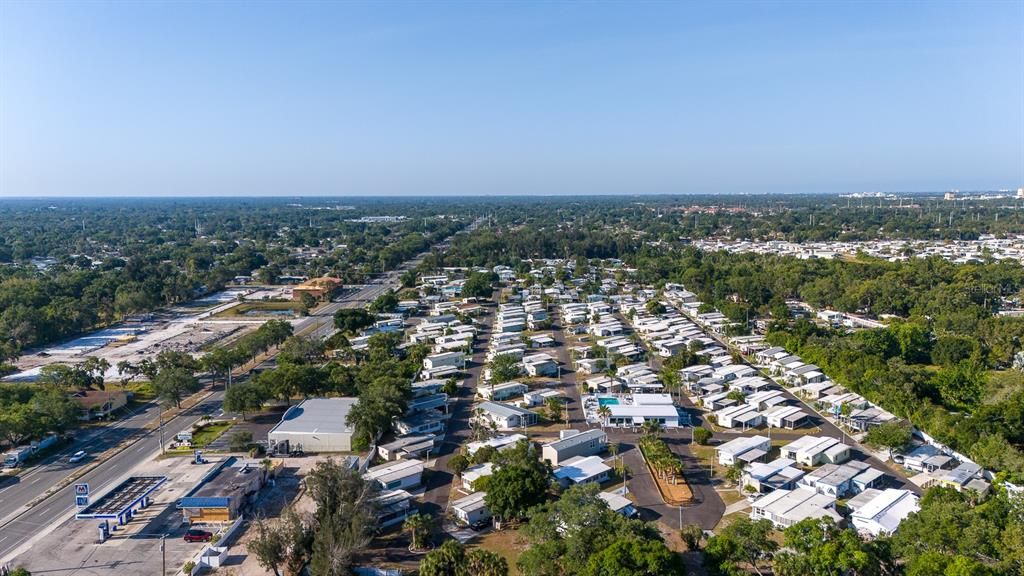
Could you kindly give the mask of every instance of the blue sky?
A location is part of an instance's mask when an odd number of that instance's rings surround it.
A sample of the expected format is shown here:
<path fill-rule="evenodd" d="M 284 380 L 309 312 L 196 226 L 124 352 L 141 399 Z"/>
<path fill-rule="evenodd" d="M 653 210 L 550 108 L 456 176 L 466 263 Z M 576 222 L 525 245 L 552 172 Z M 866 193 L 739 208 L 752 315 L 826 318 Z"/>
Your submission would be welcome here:
<path fill-rule="evenodd" d="M 0 2 L 0 195 L 325 195 L 787 193 L 1015 188 L 1024 184 L 1024 2 L 758 2 L 676 3 L 404 2 L 400 3 L 16 2 Z"/>

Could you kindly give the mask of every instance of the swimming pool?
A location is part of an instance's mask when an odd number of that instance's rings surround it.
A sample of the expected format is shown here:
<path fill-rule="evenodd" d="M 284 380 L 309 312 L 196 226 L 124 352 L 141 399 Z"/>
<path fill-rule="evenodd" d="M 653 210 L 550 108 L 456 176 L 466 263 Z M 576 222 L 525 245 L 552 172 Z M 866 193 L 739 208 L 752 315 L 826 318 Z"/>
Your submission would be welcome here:
<path fill-rule="evenodd" d="M 618 398 L 609 397 L 598 397 L 599 406 L 616 405 L 620 404 Z"/>

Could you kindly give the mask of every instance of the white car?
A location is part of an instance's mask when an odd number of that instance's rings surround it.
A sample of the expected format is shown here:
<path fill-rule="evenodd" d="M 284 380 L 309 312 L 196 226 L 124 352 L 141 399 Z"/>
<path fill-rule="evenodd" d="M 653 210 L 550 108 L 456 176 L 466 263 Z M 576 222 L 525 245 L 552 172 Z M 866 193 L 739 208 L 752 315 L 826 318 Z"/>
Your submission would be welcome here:
<path fill-rule="evenodd" d="M 76 463 L 82 460 L 87 456 L 87 452 L 80 450 L 72 455 L 69 459 L 69 463 Z"/>

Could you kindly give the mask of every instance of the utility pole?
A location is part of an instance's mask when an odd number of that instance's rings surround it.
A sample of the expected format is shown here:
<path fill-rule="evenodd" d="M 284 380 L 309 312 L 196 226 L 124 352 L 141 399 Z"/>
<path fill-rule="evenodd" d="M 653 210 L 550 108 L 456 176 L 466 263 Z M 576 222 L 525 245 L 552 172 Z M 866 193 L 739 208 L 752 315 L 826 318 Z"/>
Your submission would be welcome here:
<path fill-rule="evenodd" d="M 158 428 L 159 432 L 159 443 L 161 454 L 164 454 L 163 426 L 162 411 L 163 411 L 162 402 L 159 406 L 159 424 Z"/>
<path fill-rule="evenodd" d="M 166 534 L 161 535 L 160 547 L 162 559 L 162 570 L 161 574 L 166 576 L 166 546 L 165 544 Z"/>

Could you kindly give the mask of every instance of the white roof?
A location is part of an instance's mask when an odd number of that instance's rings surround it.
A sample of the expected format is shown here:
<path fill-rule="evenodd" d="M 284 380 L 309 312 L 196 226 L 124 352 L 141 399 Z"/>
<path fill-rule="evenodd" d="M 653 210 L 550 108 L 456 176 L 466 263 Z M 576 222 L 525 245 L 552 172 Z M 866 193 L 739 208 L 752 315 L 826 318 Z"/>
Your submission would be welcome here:
<path fill-rule="evenodd" d="M 612 492 L 600 492 L 597 496 L 606 502 L 606 503 L 612 511 L 618 512 L 633 504 L 631 501 L 623 496 Z"/>
<path fill-rule="evenodd" d="M 642 393 L 632 394 L 632 398 L 635 405 L 649 406 L 658 405 L 673 405 L 673 400 L 670 394 Z"/>
<path fill-rule="evenodd" d="M 759 479 L 765 479 L 770 477 L 782 470 L 788 467 L 792 467 L 795 462 L 787 458 L 778 458 L 770 462 L 766 463 L 755 462 L 748 465 L 745 470 L 751 477 Z"/>
<path fill-rule="evenodd" d="M 856 525 L 871 523 L 877 526 L 886 533 L 893 533 L 902 521 L 911 513 L 919 510 L 918 497 L 910 491 L 890 488 L 882 491 L 852 514 L 851 518 Z"/>
<path fill-rule="evenodd" d="M 792 442 L 782 447 L 782 451 L 790 451 L 798 453 L 804 453 L 815 454 L 820 453 L 832 446 L 839 443 L 838 439 L 830 437 L 803 436 Z"/>
<path fill-rule="evenodd" d="M 400 460 L 369 468 L 364 475 L 364 478 L 368 480 L 376 480 L 384 484 L 397 479 L 423 473 L 424 465 L 422 461 L 415 459 Z"/>
<path fill-rule="evenodd" d="M 351 433 L 354 429 L 345 422 L 350 409 L 357 403 L 357 398 L 311 398 L 287 410 L 278 424 L 269 433 L 306 434 Z"/>
<path fill-rule="evenodd" d="M 818 518 L 829 516 L 838 521 L 842 518 L 833 508 L 836 498 L 810 490 L 801 488 L 796 490 L 776 490 L 754 502 L 752 506 L 757 509 L 764 511 L 765 515 L 772 515 L 795 523 L 808 518 Z"/>
<path fill-rule="evenodd" d="M 458 509 L 462 510 L 467 513 L 484 508 L 486 505 L 484 500 L 487 492 L 476 492 L 462 498 L 452 501 L 451 506 Z"/>
<path fill-rule="evenodd" d="M 482 441 L 471 442 L 466 445 L 466 450 L 469 455 L 473 455 L 478 450 L 486 446 L 491 446 L 497 449 L 513 444 L 521 440 L 526 440 L 526 435 L 516 434 L 498 436 Z"/>
<path fill-rule="evenodd" d="M 619 404 L 608 406 L 611 417 L 629 417 L 652 418 L 678 418 L 678 411 L 674 406 L 668 405 L 639 406 L 634 405 Z"/>
<path fill-rule="evenodd" d="M 471 484 L 480 478 L 494 474 L 494 464 L 490 462 L 481 464 L 475 465 L 463 471 L 462 478 Z"/>
<path fill-rule="evenodd" d="M 746 451 L 766 444 L 770 445 L 770 439 L 764 436 L 756 435 L 754 436 L 747 436 L 736 438 L 717 447 L 717 451 L 721 453 L 732 454 L 741 454 Z"/>
<path fill-rule="evenodd" d="M 612 470 L 609 466 L 605 465 L 602 459 L 598 456 L 589 456 L 585 457 L 576 457 L 568 459 L 554 471 L 554 476 L 558 479 L 567 479 L 576 483 L 581 482 L 594 477 L 600 474 Z"/>
<path fill-rule="evenodd" d="M 764 416 L 767 418 L 784 418 L 799 413 L 804 414 L 800 408 L 795 406 L 776 406 L 764 412 Z"/>

